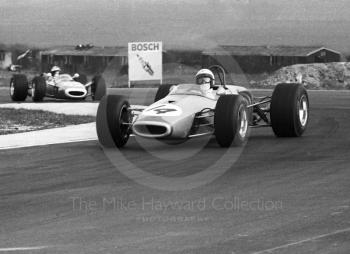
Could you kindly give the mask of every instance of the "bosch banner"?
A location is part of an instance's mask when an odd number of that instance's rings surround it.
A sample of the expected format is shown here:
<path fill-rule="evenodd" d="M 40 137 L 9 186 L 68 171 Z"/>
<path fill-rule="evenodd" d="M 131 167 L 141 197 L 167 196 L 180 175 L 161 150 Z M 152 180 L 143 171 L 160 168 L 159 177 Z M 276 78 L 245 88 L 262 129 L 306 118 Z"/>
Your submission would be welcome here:
<path fill-rule="evenodd" d="M 128 44 L 128 52 L 129 74 L 129 82 L 134 81 L 157 80 L 162 81 L 162 42 L 132 42 Z"/>

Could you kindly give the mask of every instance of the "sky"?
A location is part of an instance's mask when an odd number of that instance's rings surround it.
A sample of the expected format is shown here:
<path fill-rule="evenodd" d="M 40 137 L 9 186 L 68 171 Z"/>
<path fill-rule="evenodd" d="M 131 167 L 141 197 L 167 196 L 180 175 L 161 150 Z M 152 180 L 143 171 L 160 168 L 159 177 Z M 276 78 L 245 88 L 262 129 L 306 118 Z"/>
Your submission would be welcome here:
<path fill-rule="evenodd" d="M 260 45 L 264 44 L 281 45 L 322 45 L 329 46 L 342 51 L 350 51 L 350 5 L 350 1 L 344 0 L 74 0 L 0 0 L 0 42 L 8 44 L 21 43 L 38 46 L 71 45 L 90 43 L 101 46 L 122 46 L 131 41 L 163 41 L 165 45 L 173 45 L 177 47 L 200 48 L 205 48 L 221 44 L 248 45 Z"/>

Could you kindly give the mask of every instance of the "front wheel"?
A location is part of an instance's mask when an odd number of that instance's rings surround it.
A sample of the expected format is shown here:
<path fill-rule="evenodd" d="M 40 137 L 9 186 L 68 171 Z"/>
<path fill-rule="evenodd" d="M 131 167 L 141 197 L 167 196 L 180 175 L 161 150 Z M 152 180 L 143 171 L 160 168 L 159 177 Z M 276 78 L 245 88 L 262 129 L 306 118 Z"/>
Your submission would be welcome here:
<path fill-rule="evenodd" d="M 32 98 L 33 101 L 36 102 L 42 101 L 46 94 L 46 82 L 44 77 L 38 76 L 33 79 L 32 84 L 31 92 Z"/>
<path fill-rule="evenodd" d="M 98 137 L 100 144 L 106 147 L 113 147 L 117 146 L 119 148 L 125 146 L 129 138 L 130 134 L 132 118 L 130 109 L 130 105 L 128 101 L 123 96 L 115 95 L 105 95 L 101 100 L 98 109 L 96 119 L 96 128 Z"/>
<path fill-rule="evenodd" d="M 14 74 L 10 81 L 10 96 L 13 101 L 24 101 L 26 98 L 28 94 L 28 81 L 26 76 L 22 74 Z"/>
<path fill-rule="evenodd" d="M 293 83 L 283 83 L 277 85 L 272 95 L 271 102 L 271 109 L 270 113 L 272 129 L 277 137 L 298 137 L 302 135 L 306 129 L 309 119 L 309 102 L 308 95 L 306 90 L 301 84 Z"/>
<path fill-rule="evenodd" d="M 107 91 L 106 84 L 104 78 L 100 75 L 98 75 L 93 78 L 91 86 L 91 92 L 92 100 L 101 100 L 104 95 L 106 95 L 106 89 Z"/>
<path fill-rule="evenodd" d="M 237 146 L 241 146 L 247 141 L 249 128 L 249 118 L 250 118 L 246 100 L 240 95 L 224 95 L 220 96 L 216 105 L 214 118 L 215 136 L 218 143 L 221 147 Z"/>

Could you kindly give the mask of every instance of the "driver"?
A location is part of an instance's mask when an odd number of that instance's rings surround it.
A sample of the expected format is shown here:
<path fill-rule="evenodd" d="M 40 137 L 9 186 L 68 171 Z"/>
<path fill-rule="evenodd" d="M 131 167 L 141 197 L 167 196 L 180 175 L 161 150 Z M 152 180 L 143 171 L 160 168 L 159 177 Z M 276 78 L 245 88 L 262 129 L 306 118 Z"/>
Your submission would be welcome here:
<path fill-rule="evenodd" d="M 207 96 L 211 98 L 215 98 L 215 95 L 221 95 L 226 93 L 225 89 L 221 86 L 216 86 L 215 83 L 215 77 L 212 71 L 208 69 L 202 69 L 197 72 L 197 73 L 195 77 L 196 79 L 196 84 L 200 85 L 201 89 L 205 94 Z M 216 93 L 213 91 L 216 90 Z"/>
<path fill-rule="evenodd" d="M 48 84 L 51 85 L 55 86 L 57 85 L 60 74 L 61 68 L 57 66 L 53 66 L 50 71 L 50 72 L 46 74 L 47 78 L 49 82 Z"/>
<path fill-rule="evenodd" d="M 54 79 L 58 77 L 59 77 L 61 71 L 60 67 L 56 66 L 53 66 L 51 69 L 50 74 L 51 72 L 51 75 Z"/>

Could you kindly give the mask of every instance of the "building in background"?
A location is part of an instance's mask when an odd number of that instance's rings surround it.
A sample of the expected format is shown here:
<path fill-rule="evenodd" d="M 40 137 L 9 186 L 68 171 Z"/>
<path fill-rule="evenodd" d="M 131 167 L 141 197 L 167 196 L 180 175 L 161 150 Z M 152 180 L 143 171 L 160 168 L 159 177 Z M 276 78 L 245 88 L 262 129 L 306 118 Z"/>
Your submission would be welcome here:
<path fill-rule="evenodd" d="M 40 50 L 36 48 L 30 49 L 27 47 L 23 45 L 15 45 L 13 46 L 3 45 L 1 46 L 0 47 L 0 69 L 8 69 L 13 65 L 21 66 L 22 69 L 30 69 L 37 70 L 40 66 L 40 58 L 41 52 Z"/>
<path fill-rule="evenodd" d="M 191 82 L 194 74 L 199 68 L 217 64 L 222 65 L 230 73 L 244 75 L 234 75 L 243 79 L 247 75 L 263 74 L 267 75 L 285 66 L 297 64 L 339 62 L 342 58 L 341 52 L 328 48 L 319 46 L 243 46 L 225 45 L 210 49 L 193 49 L 173 48 L 165 46 L 163 50 L 163 83 Z M 87 75 L 94 75 L 102 72 L 109 79 L 108 81 L 111 86 L 128 86 L 128 49 L 126 46 L 122 47 L 99 47 L 87 44 L 83 45 L 58 47 L 44 50 L 40 52 L 41 68 L 41 72 L 48 72 L 52 66 L 57 65 L 61 67 L 64 72 L 72 74 L 77 73 L 83 73 Z"/>
<path fill-rule="evenodd" d="M 122 72 L 121 74 L 127 74 L 127 47 L 98 47 L 88 44 L 86 45 L 68 46 L 52 48 L 41 52 L 41 66 L 42 72 L 46 72 L 54 65 L 60 66 L 64 72 L 71 73 L 80 73 L 91 74 L 102 73 L 107 67 L 112 66 L 117 71 Z"/>
<path fill-rule="evenodd" d="M 316 46 L 309 46 L 305 47 L 299 46 L 238 46 L 224 45 L 219 47 L 203 51 L 202 53 L 203 57 L 202 62 L 204 66 L 207 66 L 215 64 L 220 64 L 227 67 L 225 68 L 233 73 L 261 73 L 266 72 L 268 73 L 276 70 L 284 66 L 296 64 L 316 63 L 339 62 L 341 59 L 341 53 L 335 50 L 324 47 Z"/>

